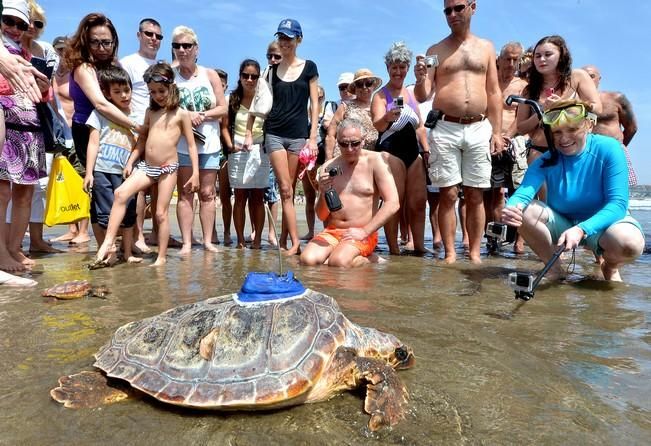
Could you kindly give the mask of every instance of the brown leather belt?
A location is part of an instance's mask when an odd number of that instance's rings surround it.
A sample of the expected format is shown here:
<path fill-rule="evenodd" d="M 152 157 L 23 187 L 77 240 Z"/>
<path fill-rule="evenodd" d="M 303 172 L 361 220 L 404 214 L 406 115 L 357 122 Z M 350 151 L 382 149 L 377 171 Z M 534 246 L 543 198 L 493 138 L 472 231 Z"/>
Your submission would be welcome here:
<path fill-rule="evenodd" d="M 457 117 L 443 114 L 441 118 L 442 120 L 461 124 L 469 124 L 482 121 L 487 118 L 483 114 L 472 116 Z"/>

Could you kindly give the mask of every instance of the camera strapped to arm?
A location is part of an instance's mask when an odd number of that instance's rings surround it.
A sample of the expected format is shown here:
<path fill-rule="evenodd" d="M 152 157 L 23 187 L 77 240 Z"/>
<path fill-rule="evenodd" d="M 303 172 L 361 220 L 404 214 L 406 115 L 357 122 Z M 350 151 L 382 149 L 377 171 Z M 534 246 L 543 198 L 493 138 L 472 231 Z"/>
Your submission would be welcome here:
<path fill-rule="evenodd" d="M 534 278 L 533 274 L 527 273 L 514 272 L 509 274 L 509 285 L 514 290 L 516 299 L 520 299 L 524 301 L 528 301 L 534 297 L 535 290 L 544 276 L 558 259 L 565 249 L 565 243 L 557 248 L 550 259 L 539 273 Z"/>

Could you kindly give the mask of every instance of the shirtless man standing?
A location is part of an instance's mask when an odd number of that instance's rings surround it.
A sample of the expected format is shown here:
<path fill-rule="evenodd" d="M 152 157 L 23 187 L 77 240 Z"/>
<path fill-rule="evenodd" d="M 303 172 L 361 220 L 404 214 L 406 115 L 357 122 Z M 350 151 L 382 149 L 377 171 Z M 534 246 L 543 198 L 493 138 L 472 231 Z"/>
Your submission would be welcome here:
<path fill-rule="evenodd" d="M 629 186 L 637 185 L 637 178 L 632 166 L 628 150 L 629 145 L 638 128 L 636 120 L 631 104 L 624 94 L 617 92 L 600 91 L 599 93 L 603 109 L 602 113 L 597 114 L 597 123 L 593 129 L 593 133 L 600 134 L 613 137 L 621 143 L 626 155 L 629 173 Z M 598 90 L 601 78 L 600 70 L 593 65 L 588 65 L 583 68 L 591 77 Z"/>
<path fill-rule="evenodd" d="M 424 101 L 434 88 L 433 109 L 441 110 L 442 114 L 435 128 L 429 131 L 429 140 L 432 153 L 429 162 L 429 173 L 432 185 L 440 187 L 439 223 L 445 250 L 445 263 L 456 262 L 455 242 L 456 219 L 454 206 L 457 199 L 457 184 L 462 183 L 467 207 L 467 225 L 469 236 L 469 258 L 472 263 L 481 263 L 480 250 L 485 221 L 485 214 L 483 206 L 483 189 L 490 187 L 491 156 L 504 150 L 502 134 L 502 95 L 498 82 L 495 51 L 493 44 L 472 34 L 470 30 L 471 17 L 476 11 L 476 0 L 444 0 L 444 12 L 451 34 L 428 49 L 427 56 L 437 56 L 439 64 L 428 69 L 422 56 L 417 57 L 415 68 L 416 84 L 414 91 L 417 101 Z"/>
<path fill-rule="evenodd" d="M 505 193 L 507 189 L 513 191 L 516 182 L 513 174 L 514 170 L 523 176 L 527 165 L 527 159 L 525 141 L 523 137 L 517 137 L 516 114 L 517 104 L 507 105 L 503 102 L 511 95 L 521 95 L 524 88 L 527 84 L 525 80 L 517 76 L 518 68 L 524 50 L 520 42 L 509 42 L 503 46 L 497 59 L 498 79 L 503 101 L 502 122 L 502 134 L 506 144 L 512 143 L 517 162 L 512 168 L 510 162 L 504 163 L 501 156 L 492 157 L 493 169 L 491 177 L 491 189 L 485 192 L 484 200 L 486 207 L 486 215 L 487 221 L 501 221 L 501 212 L 505 204 Z M 514 249 L 517 253 L 523 250 L 523 240 L 519 237 Z M 490 238 L 487 245 L 491 251 Z"/>
<path fill-rule="evenodd" d="M 377 232 L 399 209 L 399 200 L 396 186 L 388 166 L 379 152 L 365 150 L 361 122 L 351 119 L 345 119 L 337 127 L 337 140 L 342 154 L 324 163 L 318 176 L 319 195 L 315 208 L 317 215 L 326 224 L 326 229 L 311 240 L 300 255 L 301 263 L 307 265 L 319 265 L 327 262 L 329 266 L 346 267 L 362 265 L 378 259 L 373 253 L 378 240 Z M 342 205 L 340 210 L 330 211 L 324 195 L 331 187 L 337 193 Z M 329 171 L 338 172 L 333 177 Z M 379 208 L 379 198 L 384 202 Z"/>

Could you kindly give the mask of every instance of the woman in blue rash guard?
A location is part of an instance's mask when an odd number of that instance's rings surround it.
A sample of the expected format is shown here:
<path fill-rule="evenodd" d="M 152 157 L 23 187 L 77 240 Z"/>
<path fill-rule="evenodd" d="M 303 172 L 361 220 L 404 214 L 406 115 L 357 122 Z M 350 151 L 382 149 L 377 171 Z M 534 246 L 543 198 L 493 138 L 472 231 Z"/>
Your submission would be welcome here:
<path fill-rule="evenodd" d="M 566 251 L 579 246 L 586 246 L 601 257 L 601 270 L 606 280 L 621 281 L 619 268 L 622 264 L 631 262 L 641 255 L 644 247 L 644 237 L 641 225 L 628 214 L 628 199 L 629 195 L 626 159 L 615 139 L 590 133 L 596 118 L 589 110 L 588 104 L 576 99 L 559 101 L 543 114 L 543 123 L 551 127 L 554 148 L 536 160 L 528 169 L 521 186 L 508 201 L 502 213 L 502 221 L 511 226 L 517 227 L 527 243 L 545 263 L 550 259 L 557 246 L 565 245 Z M 547 203 L 533 200 L 539 188 L 546 183 L 548 190 Z M 550 271 L 550 277 L 561 278 L 560 261 Z"/>

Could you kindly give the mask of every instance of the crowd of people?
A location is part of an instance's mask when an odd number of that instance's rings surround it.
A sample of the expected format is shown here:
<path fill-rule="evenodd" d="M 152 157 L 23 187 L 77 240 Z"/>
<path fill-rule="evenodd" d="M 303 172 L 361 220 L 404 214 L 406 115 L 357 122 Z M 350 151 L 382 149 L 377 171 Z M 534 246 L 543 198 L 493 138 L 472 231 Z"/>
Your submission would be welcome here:
<path fill-rule="evenodd" d="M 601 74 L 595 66 L 574 69 L 567 44 L 560 35 L 545 36 L 527 51 L 519 42 L 509 42 L 497 53 L 492 43 L 471 33 L 471 22 L 478 9 L 474 0 L 443 0 L 443 13 L 451 33 L 416 57 L 402 41 L 392 44 L 385 55 L 386 81 L 365 67 L 342 73 L 338 81 L 339 101 L 326 101 L 316 62 L 298 55 L 304 32 L 298 20 L 282 19 L 267 50 L 267 64 L 248 58 L 240 63 L 235 89 L 227 90 L 228 75 L 221 69 L 198 65 L 199 37 L 191 27 L 177 26 L 171 33 L 172 62 L 158 61 L 164 33 L 156 18 L 143 18 L 137 28 L 138 52 L 119 58 L 119 36 L 111 20 L 101 13 L 86 14 L 71 37 L 57 37 L 52 44 L 38 40 L 46 24 L 45 10 L 34 0 L 3 0 L 0 52 L 0 136 L 4 142 L 0 167 L 0 284 L 31 285 L 33 280 L 14 275 L 30 269 L 35 263 L 21 247 L 29 223 L 35 250 L 55 250 L 42 240 L 42 179 L 47 177 L 46 140 L 49 117 L 63 130 L 69 158 L 83 178 L 84 190 L 91 195 L 90 219 L 73 223 L 59 240 L 77 244 L 89 241 L 89 223 L 99 248 L 91 267 L 113 266 L 121 257 L 136 264 L 158 244 L 155 266 L 165 265 L 168 246 L 180 248 L 180 255 L 188 255 L 196 242 L 209 252 L 217 252 L 216 200 L 222 201 L 223 245 L 231 245 L 231 215 L 238 248 L 261 249 L 267 205 L 274 220 L 281 205 L 282 229 L 278 234 L 271 220 L 267 240 L 307 265 L 351 266 L 384 260 L 374 253 L 382 227 L 390 253 L 443 251 L 445 264 L 457 262 L 456 231 L 460 223 L 469 262 L 480 263 L 487 221 L 501 221 L 520 230 L 513 249 L 522 253 L 526 244 L 545 262 L 559 244 L 570 250 L 584 244 L 594 252 L 606 280 L 620 280 L 619 267 L 640 255 L 645 244 L 642 228 L 628 213 L 628 187 L 637 181 L 626 150 L 637 129 L 632 107 L 623 94 L 598 91 Z M 308 234 L 299 238 L 295 205 L 296 180 L 301 178 L 305 192 Z M 181 243 L 170 235 L 169 206 L 175 189 Z M 433 246 L 425 247 L 425 203 L 429 203 Z M 528 103 L 504 103 L 511 94 L 536 102 L 544 112 L 542 119 Z M 266 85 L 273 100 L 269 111 L 257 112 Z M 152 234 L 145 238 L 143 224 L 148 206 L 153 216 Z M 201 223 L 201 242 L 197 242 L 192 231 L 196 207 Z M 39 59 L 53 70 L 47 75 L 37 68 Z M 247 208 L 253 233 L 245 234 Z M 410 72 L 416 77 L 415 85 L 404 84 Z M 324 231 L 316 230 L 315 217 L 323 221 Z M 496 240 L 489 238 L 487 246 L 495 250 Z"/>

